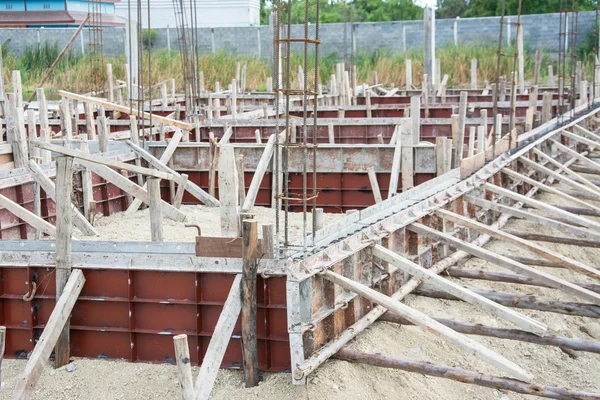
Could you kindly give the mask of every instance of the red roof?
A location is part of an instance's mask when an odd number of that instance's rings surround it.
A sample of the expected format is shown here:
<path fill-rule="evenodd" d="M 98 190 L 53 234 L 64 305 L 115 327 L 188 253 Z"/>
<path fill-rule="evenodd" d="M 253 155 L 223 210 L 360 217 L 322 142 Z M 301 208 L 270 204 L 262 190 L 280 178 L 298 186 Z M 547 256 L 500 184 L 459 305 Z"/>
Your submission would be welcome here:
<path fill-rule="evenodd" d="M 55 25 L 80 25 L 82 21 L 86 18 L 87 12 L 79 12 L 62 10 L 60 11 L 28 11 L 0 12 L 0 27 L 8 27 L 34 25 L 50 26 Z M 102 14 L 101 18 L 103 26 L 125 26 L 125 20 L 114 14 Z"/>

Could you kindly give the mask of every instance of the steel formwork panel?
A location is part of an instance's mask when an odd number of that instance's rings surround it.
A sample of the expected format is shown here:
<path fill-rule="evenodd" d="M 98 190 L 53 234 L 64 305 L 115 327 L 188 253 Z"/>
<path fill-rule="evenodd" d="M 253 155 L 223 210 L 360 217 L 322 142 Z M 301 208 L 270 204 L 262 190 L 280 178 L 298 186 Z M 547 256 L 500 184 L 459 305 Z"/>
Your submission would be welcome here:
<path fill-rule="evenodd" d="M 131 361 L 162 362 L 175 362 L 172 336 L 184 333 L 188 335 L 192 362 L 197 363 L 202 360 L 234 279 L 232 274 L 211 273 L 84 269 L 86 282 L 72 313 L 71 324 L 71 350 L 73 356 L 93 358 L 125 359 Z M 55 305 L 55 288 L 54 269 L 46 267 L 5 267 L 0 269 L 2 277 L 0 300 L 0 322 L 7 327 L 6 357 L 25 357 L 32 349 Z M 286 277 L 257 278 L 257 335 L 259 342 L 259 367 L 266 371 L 290 371 L 290 356 L 287 332 L 286 287 Z M 240 368 L 242 361 L 240 337 L 241 327 L 239 319 L 221 365 L 226 368 Z M 35 296 L 30 302 L 23 300 L 23 296 L 30 291 L 32 282 L 36 282 L 38 286 Z"/>

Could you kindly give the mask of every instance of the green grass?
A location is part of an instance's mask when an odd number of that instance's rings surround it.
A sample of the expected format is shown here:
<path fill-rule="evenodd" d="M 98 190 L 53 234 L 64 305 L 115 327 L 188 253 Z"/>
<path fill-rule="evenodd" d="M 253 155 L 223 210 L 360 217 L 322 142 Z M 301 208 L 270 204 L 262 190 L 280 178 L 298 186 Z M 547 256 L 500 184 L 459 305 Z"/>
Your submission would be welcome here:
<path fill-rule="evenodd" d="M 478 82 L 480 86 L 485 81 L 494 82 L 498 48 L 494 45 L 464 45 L 439 48 L 436 55 L 440 59 L 442 75 L 449 74 L 449 87 L 468 87 L 470 83 L 471 58 L 478 59 Z M 214 89 L 216 81 L 220 81 L 222 87 L 226 87 L 235 76 L 237 62 L 247 66 L 247 89 L 262 91 L 266 89 L 266 79 L 271 74 L 269 60 L 234 55 L 221 52 L 214 54 L 201 56 L 198 61 L 199 69 L 204 72 L 205 84 L 208 88 Z M 89 57 L 68 55 L 59 65 L 45 87 L 51 90 L 61 89 L 79 92 L 86 92 L 95 89 L 99 82 L 105 82 L 105 66 L 90 62 Z M 388 86 L 393 83 L 397 86 L 405 86 L 405 55 L 387 51 L 359 52 L 355 57 L 358 73 L 358 83 L 371 83 L 372 71 L 378 71 L 378 82 Z M 17 57 L 9 52 L 4 56 L 4 82 L 10 82 L 11 71 L 15 69 L 21 70 L 24 90 L 33 90 L 58 53 L 56 44 L 47 44 L 27 49 L 23 56 Z M 175 77 L 178 91 L 183 89 L 182 59 L 177 51 L 153 50 L 151 56 L 151 82 L 155 83 Z M 336 56 L 326 56 L 319 59 L 319 74 L 321 83 L 326 84 L 340 59 Z M 423 71 L 423 55 L 421 51 L 413 50 L 407 56 L 412 60 L 413 84 L 419 86 Z M 113 58 L 105 58 L 104 62 L 113 64 L 113 75 L 115 79 L 125 80 L 125 56 Z M 525 79 L 533 79 L 535 54 L 526 48 L 525 55 Z M 297 80 L 297 71 L 302 59 L 300 54 L 292 54 L 290 67 L 293 85 Z M 513 68 L 513 57 L 502 57 L 501 75 L 509 76 Z M 544 84 L 548 66 L 551 62 L 549 54 L 543 53 L 541 76 L 541 83 Z M 586 70 L 590 79 L 592 57 L 585 53 Z M 147 57 L 144 61 L 144 86 L 148 85 L 148 64 Z M 314 69 L 308 65 L 309 84 L 314 81 Z M 504 54 L 513 54 L 514 48 L 504 48 Z M 309 55 L 309 64 L 314 63 L 314 55 Z M 555 75 L 558 69 L 554 64 Z"/>

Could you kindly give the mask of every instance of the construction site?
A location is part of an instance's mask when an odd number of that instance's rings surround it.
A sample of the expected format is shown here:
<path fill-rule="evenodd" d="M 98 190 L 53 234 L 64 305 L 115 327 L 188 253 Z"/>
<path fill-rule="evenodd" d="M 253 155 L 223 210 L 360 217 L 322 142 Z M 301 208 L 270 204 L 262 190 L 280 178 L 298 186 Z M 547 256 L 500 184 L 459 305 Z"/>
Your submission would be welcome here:
<path fill-rule="evenodd" d="M 552 41 L 558 44 L 547 65 L 540 51 L 528 53 L 520 12 L 507 18 L 502 0 L 493 60 L 470 60 L 470 84 L 453 86 L 436 55 L 436 11 L 427 5 L 422 22 L 422 76 L 406 58 L 402 85 L 379 82 L 377 69 L 363 82 L 355 58 L 355 29 L 345 14 L 343 56 L 325 80 L 320 72 L 320 3 L 303 2 L 303 24 L 292 24 L 292 1 L 273 0 L 270 72 L 264 90 L 248 89 L 248 70 L 241 61 L 226 82 L 217 82 L 201 69 L 196 2 L 174 1 L 182 79 L 153 80 L 148 21 L 126 24 L 126 65 L 118 70 L 104 58 L 101 0 L 91 0 L 88 13 L 31 95 L 22 89 L 22 70 L 7 70 L 0 57 L 0 399 L 386 399 L 600 399 L 600 11 L 595 11 L 594 63 L 589 69 L 577 57 L 579 2 L 561 0 Z M 87 61 L 96 71 L 87 92 L 61 88 L 49 94 L 44 86 L 57 64 L 86 31 Z M 477 63 L 493 64 L 494 76 L 483 80 Z M 127 12 L 145 18 L 130 0 Z M 525 77 L 526 63 L 535 73 Z"/>

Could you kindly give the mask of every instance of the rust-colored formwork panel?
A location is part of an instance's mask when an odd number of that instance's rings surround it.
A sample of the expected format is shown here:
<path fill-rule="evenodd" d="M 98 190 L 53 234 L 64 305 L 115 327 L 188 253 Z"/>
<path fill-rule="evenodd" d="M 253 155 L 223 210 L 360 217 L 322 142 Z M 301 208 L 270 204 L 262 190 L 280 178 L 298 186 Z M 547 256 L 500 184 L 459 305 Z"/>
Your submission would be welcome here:
<path fill-rule="evenodd" d="M 72 313 L 71 324 L 71 348 L 73 357 L 112 358 L 149 362 L 174 362 L 173 336 L 182 333 L 188 334 L 192 362 L 196 363 L 203 357 L 235 277 L 231 274 L 84 269 L 86 282 Z M 55 305 L 55 276 L 53 268 L 41 267 L 1 268 L 0 322 L 7 327 L 6 357 L 23 357 L 32 350 Z M 261 369 L 268 371 L 288 371 L 290 367 L 286 304 L 286 277 L 258 277 L 257 282 L 257 336 L 259 340 L 259 359 Z M 226 368 L 240 368 L 242 361 L 240 340 L 241 324 L 238 320 L 223 363 Z M 38 284 L 36 295 L 31 301 L 23 301 L 23 295 L 30 291 L 32 280 Z"/>

